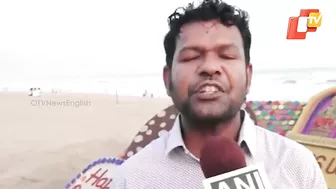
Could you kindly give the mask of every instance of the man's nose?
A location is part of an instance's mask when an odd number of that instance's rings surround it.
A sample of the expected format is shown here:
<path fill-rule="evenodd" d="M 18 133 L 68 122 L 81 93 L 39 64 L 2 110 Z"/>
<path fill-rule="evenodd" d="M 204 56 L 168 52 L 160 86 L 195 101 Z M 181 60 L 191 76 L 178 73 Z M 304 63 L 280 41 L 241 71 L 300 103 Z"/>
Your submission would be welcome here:
<path fill-rule="evenodd" d="M 207 60 L 206 60 L 202 63 L 201 64 L 199 68 L 199 75 L 202 76 L 213 76 L 218 75 L 218 76 L 222 74 L 222 71 L 221 64 L 215 60 L 211 60 L 209 59 Z"/>

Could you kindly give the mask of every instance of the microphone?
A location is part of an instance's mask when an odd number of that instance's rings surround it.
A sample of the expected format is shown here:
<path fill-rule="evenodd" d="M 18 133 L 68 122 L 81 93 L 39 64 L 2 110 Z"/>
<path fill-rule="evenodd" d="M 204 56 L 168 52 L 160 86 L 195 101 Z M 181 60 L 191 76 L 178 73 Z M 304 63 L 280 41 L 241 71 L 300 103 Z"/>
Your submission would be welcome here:
<path fill-rule="evenodd" d="M 266 174 L 264 167 L 260 164 L 248 166 L 246 164 L 245 157 L 243 151 L 237 143 L 233 140 L 227 139 L 229 138 L 215 136 L 207 140 L 203 146 L 200 153 L 200 162 L 201 168 L 206 178 L 203 182 L 204 189 L 272 189 L 271 185 Z"/>

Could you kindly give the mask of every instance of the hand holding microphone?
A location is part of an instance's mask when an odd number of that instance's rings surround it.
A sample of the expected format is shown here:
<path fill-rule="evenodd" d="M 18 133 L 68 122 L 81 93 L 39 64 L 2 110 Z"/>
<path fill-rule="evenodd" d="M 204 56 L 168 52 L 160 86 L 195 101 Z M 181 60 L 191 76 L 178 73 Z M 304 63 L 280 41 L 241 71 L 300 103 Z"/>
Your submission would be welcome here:
<path fill-rule="evenodd" d="M 205 143 L 201 150 L 200 157 L 200 162 L 202 170 L 206 178 L 203 183 L 205 189 L 272 189 L 271 185 L 268 179 L 265 171 L 263 165 L 258 165 L 246 166 L 245 157 L 243 152 L 239 145 L 235 141 L 228 139 L 224 137 L 213 137 L 205 142 Z"/>

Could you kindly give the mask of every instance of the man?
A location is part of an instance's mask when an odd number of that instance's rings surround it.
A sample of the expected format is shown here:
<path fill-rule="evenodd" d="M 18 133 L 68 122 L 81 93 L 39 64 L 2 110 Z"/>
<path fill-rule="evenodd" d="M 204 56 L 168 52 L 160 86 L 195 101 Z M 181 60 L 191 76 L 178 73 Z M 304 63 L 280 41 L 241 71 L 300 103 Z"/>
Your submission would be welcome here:
<path fill-rule="evenodd" d="M 204 177 L 199 164 L 200 147 L 207 138 L 217 135 L 221 135 L 236 140 L 244 151 L 247 164 L 264 163 L 266 171 L 274 189 L 327 189 L 322 173 L 312 153 L 302 145 L 276 134 L 254 125 L 253 121 L 240 109 L 250 88 L 252 73 L 252 67 L 250 60 L 251 35 L 249 30 L 247 13 L 232 6 L 218 0 L 205 0 L 197 8 L 191 4 L 181 12 L 172 14 L 169 18 L 170 30 L 164 40 L 164 44 L 166 55 L 166 65 L 163 71 L 163 78 L 168 94 L 172 99 L 180 114 L 170 132 L 154 141 L 128 160 L 117 169 L 111 188 L 134 189 L 201 189 Z"/>

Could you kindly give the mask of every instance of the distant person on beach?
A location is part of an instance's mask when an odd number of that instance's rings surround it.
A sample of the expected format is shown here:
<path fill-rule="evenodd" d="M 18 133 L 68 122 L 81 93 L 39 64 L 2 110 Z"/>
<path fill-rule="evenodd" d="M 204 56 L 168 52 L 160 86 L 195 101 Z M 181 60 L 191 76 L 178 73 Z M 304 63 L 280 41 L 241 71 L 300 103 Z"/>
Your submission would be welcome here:
<path fill-rule="evenodd" d="M 147 93 L 148 93 L 146 89 L 144 93 L 143 92 L 143 97 L 147 97 Z"/>
<path fill-rule="evenodd" d="M 33 88 L 30 88 L 30 92 L 29 96 L 32 96 L 33 94 Z"/>
<path fill-rule="evenodd" d="M 112 184 L 112 189 L 143 189 L 147 188 L 158 189 L 203 189 L 202 182 L 205 178 L 199 162 L 201 148 L 206 140 L 215 136 L 225 137 L 237 143 L 244 153 L 247 165 L 262 163 L 265 169 L 273 189 L 328 189 L 321 170 L 312 152 L 299 143 L 257 126 L 251 118 L 246 115 L 246 111 L 241 109 L 251 84 L 252 74 L 252 66 L 250 62 L 251 35 L 249 27 L 248 13 L 244 11 L 219 0 L 204 0 L 198 7 L 191 3 L 187 7 L 178 9 L 168 18 L 170 29 L 164 39 L 164 47 L 166 55 L 166 65 L 163 72 L 163 77 L 167 93 L 180 113 L 176 118 L 173 128 L 168 133 L 153 141 L 117 168 Z M 226 148 L 212 153 L 227 153 Z M 158 16 L 153 13 L 152 17 Z"/>

